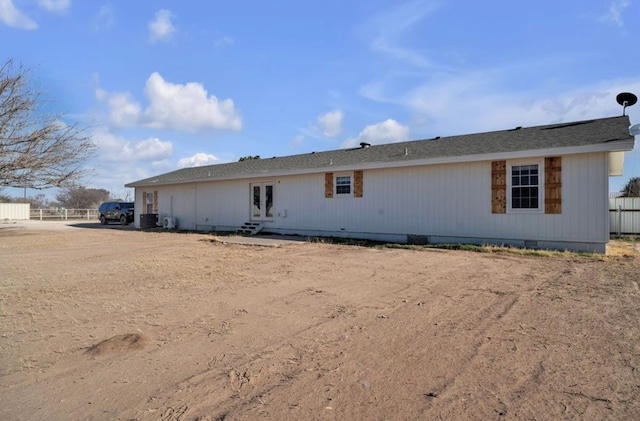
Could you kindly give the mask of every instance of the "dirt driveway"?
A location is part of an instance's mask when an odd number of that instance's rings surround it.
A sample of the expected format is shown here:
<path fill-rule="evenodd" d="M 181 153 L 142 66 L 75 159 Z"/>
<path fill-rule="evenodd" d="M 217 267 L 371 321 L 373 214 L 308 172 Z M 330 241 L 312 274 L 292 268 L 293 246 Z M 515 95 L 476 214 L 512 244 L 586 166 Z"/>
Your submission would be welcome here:
<path fill-rule="evenodd" d="M 42 224 L 0 225 L 0 419 L 5 420 L 387 420 L 633 420 L 640 419 L 640 271 L 638 257 L 616 257 L 601 261 L 583 258 L 534 257 L 453 251 L 381 249 L 303 242 L 270 248 L 212 241 L 210 235 L 139 231 L 91 224 L 74 226 Z"/>

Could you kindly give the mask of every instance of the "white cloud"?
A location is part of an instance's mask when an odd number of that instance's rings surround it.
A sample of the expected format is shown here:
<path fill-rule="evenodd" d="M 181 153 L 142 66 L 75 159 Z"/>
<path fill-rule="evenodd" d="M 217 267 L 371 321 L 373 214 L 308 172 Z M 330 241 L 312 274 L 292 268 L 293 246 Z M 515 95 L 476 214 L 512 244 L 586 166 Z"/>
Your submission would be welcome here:
<path fill-rule="evenodd" d="M 177 164 L 178 168 L 195 167 L 217 164 L 220 163 L 220 159 L 213 155 L 199 152 L 188 158 L 183 158 L 179 160 Z"/>
<path fill-rule="evenodd" d="M 54 12 L 63 12 L 69 9 L 71 2 L 70 0 L 38 0 L 38 4 L 43 8 L 49 11 Z"/>
<path fill-rule="evenodd" d="M 155 19 L 148 24 L 149 34 L 149 38 L 152 43 L 160 41 L 169 41 L 176 30 L 171 21 L 173 14 L 168 10 L 162 9 L 155 13 Z"/>
<path fill-rule="evenodd" d="M 232 37 L 227 36 L 223 36 L 215 41 L 215 45 L 218 46 L 232 45 L 236 42 L 235 41 Z"/>
<path fill-rule="evenodd" d="M 611 23 L 619 27 L 624 27 L 624 22 L 622 18 L 622 13 L 630 4 L 630 0 L 613 0 L 609 6 L 608 12 L 601 18 L 605 22 Z"/>
<path fill-rule="evenodd" d="M 334 110 L 318 117 L 318 123 L 321 130 L 324 136 L 330 137 L 334 137 L 338 135 L 342 132 L 342 120 L 345 114 L 340 110 Z"/>
<path fill-rule="evenodd" d="M 13 4 L 13 0 L 0 0 L 0 21 L 8 26 L 23 29 L 33 30 L 38 28 L 37 22 L 27 16 L 23 13 Z M 71 4 L 71 0 L 37 0 L 37 4 L 42 8 L 50 12 L 66 12 L 69 8 Z"/>
<path fill-rule="evenodd" d="M 97 31 L 111 27 L 113 25 L 115 18 L 115 13 L 113 5 L 108 3 L 101 6 L 97 14 L 93 20 L 93 29 Z"/>
<path fill-rule="evenodd" d="M 32 30 L 38 28 L 38 24 L 27 16 L 25 15 L 16 8 L 12 0 L 0 0 L 0 22 L 2 22 L 6 25 L 15 28 Z"/>
<path fill-rule="evenodd" d="M 557 92 L 552 95 L 546 92 L 536 94 L 508 91 L 495 86 L 490 82 L 493 77 L 488 73 L 472 75 L 463 75 L 435 83 L 425 84 L 407 93 L 398 103 L 407 106 L 425 125 L 421 128 L 414 127 L 414 131 L 443 136 L 504 129 L 520 126 L 530 126 L 605 117 L 615 115 L 621 115 L 621 108 L 617 103 L 615 97 L 620 92 L 640 92 L 640 79 L 625 81 L 606 81 L 588 86 Z M 626 112 L 636 112 L 631 107 Z"/>
<path fill-rule="evenodd" d="M 388 119 L 384 121 L 364 128 L 356 138 L 349 138 L 344 141 L 341 146 L 343 148 L 348 148 L 357 146 L 362 142 L 377 144 L 392 143 L 405 141 L 409 139 L 409 127 L 401 125 L 396 121 L 392 119 Z"/>
<path fill-rule="evenodd" d="M 241 130 L 242 126 L 241 119 L 231 99 L 219 100 L 214 96 L 209 94 L 201 84 L 193 82 L 185 84 L 175 84 L 165 81 L 159 73 L 153 73 L 148 79 L 145 86 L 145 95 L 149 102 L 149 106 L 143 111 L 140 104 L 128 93 L 109 93 L 96 87 L 96 98 L 101 101 L 106 101 L 109 107 L 111 124 L 120 127 L 142 126 L 156 129 L 171 130 L 180 130 L 194 132 L 209 129 Z"/>
<path fill-rule="evenodd" d="M 100 155 L 100 159 L 107 162 L 118 162 L 122 163 L 127 162 L 142 161 L 153 162 L 162 160 L 171 156 L 173 149 L 172 143 L 167 141 L 161 141 L 160 139 L 153 137 L 140 141 L 131 141 L 110 132 L 105 128 L 100 128 L 93 134 L 92 139 L 101 151 Z"/>
<path fill-rule="evenodd" d="M 162 141 L 157 138 L 153 137 L 133 144 L 129 144 L 125 147 L 125 151 L 130 152 L 136 159 L 144 161 L 156 161 L 171 156 L 173 149 L 172 143 L 167 141 Z"/>
<path fill-rule="evenodd" d="M 117 195 L 126 196 L 126 192 L 122 194 L 125 184 L 157 174 L 175 170 L 175 163 L 169 159 L 173 153 L 173 142 L 161 140 L 155 137 L 150 137 L 141 140 L 133 139 L 112 133 L 108 127 L 97 127 L 92 136 L 92 140 L 98 148 L 99 152 L 94 160 L 88 163 L 87 169 L 93 175 L 87 180 L 93 188 L 104 188 Z M 131 189 L 128 194 L 134 193 Z"/>
<path fill-rule="evenodd" d="M 220 101 L 214 96 L 209 94 L 200 83 L 174 84 L 167 82 L 157 73 L 153 73 L 146 82 L 145 93 L 150 102 L 150 107 L 144 112 L 151 127 L 162 129 L 172 129 L 192 131 L 208 128 L 235 130 L 241 130 L 241 120 L 234 107 L 234 102 L 230 99 Z"/>
<path fill-rule="evenodd" d="M 106 98 L 110 109 L 110 119 L 113 124 L 118 127 L 127 127 L 136 125 L 140 118 L 141 114 L 141 107 L 139 103 L 134 101 L 129 93 L 120 93 L 106 94 L 100 95 Z"/>
<path fill-rule="evenodd" d="M 288 146 L 291 148 L 296 148 L 300 146 L 303 142 L 305 138 L 305 135 L 300 134 L 300 135 L 295 136 Z"/>
<path fill-rule="evenodd" d="M 640 92 L 640 78 L 632 78 L 625 80 L 604 80 L 600 82 L 573 88 L 561 89 L 551 86 L 534 90 L 526 79 L 556 66 L 565 67 L 571 64 L 556 56 L 538 58 L 501 67 L 472 70 L 431 72 L 424 77 L 422 81 L 403 90 L 394 89 L 403 81 L 400 77 L 375 80 L 361 87 L 360 94 L 370 100 L 405 108 L 411 113 L 411 131 L 414 136 L 423 137 L 444 136 L 504 129 L 520 126 L 527 126 L 605 117 L 618 114 L 620 108 L 614 98 L 620 92 Z"/>
<path fill-rule="evenodd" d="M 391 58 L 396 61 L 402 61 L 417 67 L 426 67 L 431 66 L 431 62 L 422 51 L 402 46 L 403 37 L 424 19 L 437 11 L 438 7 L 437 3 L 430 1 L 414 0 L 395 7 L 364 23 L 359 29 L 361 36 L 367 39 L 370 48 Z"/>

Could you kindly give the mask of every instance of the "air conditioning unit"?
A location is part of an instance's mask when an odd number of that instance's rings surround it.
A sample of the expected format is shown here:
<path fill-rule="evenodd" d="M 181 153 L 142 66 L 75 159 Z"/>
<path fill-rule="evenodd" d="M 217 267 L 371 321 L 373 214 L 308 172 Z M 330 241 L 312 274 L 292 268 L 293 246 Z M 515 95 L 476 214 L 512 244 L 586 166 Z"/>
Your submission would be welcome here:
<path fill-rule="evenodd" d="M 163 220 L 163 227 L 166 229 L 173 229 L 177 228 L 177 222 L 175 218 L 169 217 L 164 217 Z"/>

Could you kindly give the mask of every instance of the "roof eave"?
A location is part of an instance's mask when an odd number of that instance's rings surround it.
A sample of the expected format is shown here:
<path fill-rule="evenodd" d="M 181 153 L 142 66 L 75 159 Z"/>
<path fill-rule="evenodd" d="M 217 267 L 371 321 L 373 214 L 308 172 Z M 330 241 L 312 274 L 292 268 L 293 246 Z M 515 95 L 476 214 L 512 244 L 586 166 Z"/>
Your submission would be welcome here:
<path fill-rule="evenodd" d="M 329 166 L 306 169 L 302 169 L 268 172 L 260 172 L 224 177 L 203 177 L 186 180 L 172 181 L 144 181 L 128 183 L 124 186 L 130 188 L 194 183 L 216 181 L 251 179 L 330 172 L 348 171 L 355 169 L 377 169 L 396 168 L 427 165 L 447 164 L 511 159 L 534 158 L 555 155 L 565 155 L 604 152 L 631 151 L 634 146 L 634 137 L 629 139 L 579 146 L 525 150 L 505 152 L 429 158 L 400 161 L 360 163 L 341 166 Z"/>

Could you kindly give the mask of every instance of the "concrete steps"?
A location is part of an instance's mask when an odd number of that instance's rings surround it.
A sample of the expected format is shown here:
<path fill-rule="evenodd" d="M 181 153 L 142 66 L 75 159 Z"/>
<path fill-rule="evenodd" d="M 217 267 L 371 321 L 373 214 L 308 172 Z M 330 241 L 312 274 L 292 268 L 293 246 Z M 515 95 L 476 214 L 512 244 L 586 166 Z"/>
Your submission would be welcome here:
<path fill-rule="evenodd" d="M 263 224 L 258 222 L 245 222 L 240 228 L 236 230 L 237 235 L 238 234 L 245 235 L 254 235 L 258 233 L 262 230 L 263 226 Z"/>

